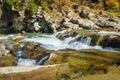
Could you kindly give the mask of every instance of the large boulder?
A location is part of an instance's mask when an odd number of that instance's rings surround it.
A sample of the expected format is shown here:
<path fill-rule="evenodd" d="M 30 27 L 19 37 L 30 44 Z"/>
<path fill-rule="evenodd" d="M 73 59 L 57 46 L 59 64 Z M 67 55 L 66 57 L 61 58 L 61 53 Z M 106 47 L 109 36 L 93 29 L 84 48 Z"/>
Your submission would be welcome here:
<path fill-rule="evenodd" d="M 76 35 L 77 34 L 84 35 L 86 37 L 90 37 L 91 39 L 90 45 L 93 46 L 97 45 L 101 46 L 105 48 L 106 47 L 119 48 L 120 48 L 120 32 L 116 32 L 110 31 L 111 32 L 106 31 L 92 30 L 75 30 Z"/>
<path fill-rule="evenodd" d="M 97 45 L 100 45 L 104 47 L 109 47 L 120 48 L 120 33 L 118 32 L 119 33 L 115 32 L 111 32 L 101 31 L 97 33 L 101 36 L 100 37 L 97 42 Z"/>

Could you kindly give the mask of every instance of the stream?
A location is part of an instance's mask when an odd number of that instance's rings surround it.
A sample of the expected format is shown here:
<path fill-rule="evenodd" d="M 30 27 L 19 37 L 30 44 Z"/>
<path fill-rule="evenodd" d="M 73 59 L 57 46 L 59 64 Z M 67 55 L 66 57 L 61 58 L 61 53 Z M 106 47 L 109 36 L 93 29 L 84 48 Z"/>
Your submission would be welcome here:
<path fill-rule="evenodd" d="M 104 51 L 115 52 L 120 52 L 118 51 L 117 51 L 112 48 L 103 48 L 100 46 L 90 46 L 91 40 L 90 36 L 89 38 L 88 36 L 87 38 L 82 35 L 81 37 L 81 35 L 77 35 L 73 37 L 69 37 L 64 40 L 61 40 L 56 37 L 57 33 L 49 35 L 47 34 L 30 33 L 29 33 L 22 35 L 24 38 L 22 41 L 23 42 L 34 42 L 39 43 L 42 45 L 40 46 L 48 50 L 56 50 L 54 51 L 65 49 L 72 49 L 76 50 L 89 49 L 96 49 Z M 26 59 L 22 58 L 21 55 L 22 57 L 22 52 L 23 51 L 19 50 L 16 52 L 17 58 L 18 56 L 18 61 L 17 66 L 32 66 L 39 65 L 43 65 L 45 61 L 49 58 L 50 55 L 44 56 L 40 59 L 41 60 L 37 62 L 36 60 Z M 13 36 L 15 35 L 13 34 L 5 36 L 0 36 L 0 39 L 8 39 Z M 23 46 L 23 44 L 20 45 Z"/>

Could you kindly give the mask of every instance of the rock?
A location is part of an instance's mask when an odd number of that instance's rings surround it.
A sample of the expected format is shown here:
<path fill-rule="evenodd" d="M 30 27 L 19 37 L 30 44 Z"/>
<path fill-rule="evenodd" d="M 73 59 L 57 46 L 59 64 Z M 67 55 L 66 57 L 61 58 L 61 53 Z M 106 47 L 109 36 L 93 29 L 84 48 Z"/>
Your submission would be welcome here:
<path fill-rule="evenodd" d="M 67 63 L 65 62 L 69 63 L 69 64 L 71 67 L 71 71 L 76 72 L 76 74 L 82 71 L 83 73 L 87 75 L 90 74 L 103 74 L 108 72 L 106 71 L 109 65 L 110 67 L 112 63 L 113 64 L 118 64 L 120 63 L 119 59 L 120 61 L 120 57 L 119 52 L 112 52 L 104 51 L 88 49 L 87 50 L 83 50 L 73 51 L 69 50 L 71 51 L 55 51 L 52 53 L 51 54 L 50 58 L 47 60 L 46 65 L 50 64 L 54 64 Z M 81 74 L 82 76 L 84 75 L 82 74 Z M 71 74 L 70 76 L 72 76 Z"/>
<path fill-rule="evenodd" d="M 5 40 L 6 41 L 2 41 L 0 44 L 0 57 L 3 56 L 8 55 L 8 54 L 13 47 L 14 47 L 15 43 L 13 41 L 9 41 Z"/>
<path fill-rule="evenodd" d="M 80 8 L 79 6 L 77 10 L 80 16 L 80 17 L 85 18 L 89 18 L 90 19 L 96 15 L 91 11 L 92 10 L 88 7 L 84 6 L 80 6 Z"/>
<path fill-rule="evenodd" d="M 84 28 L 85 29 L 90 29 L 93 30 L 98 29 L 100 28 L 91 21 L 86 19 L 79 19 L 78 22 L 79 26 Z"/>
<path fill-rule="evenodd" d="M 19 36 L 15 36 L 11 37 L 11 40 L 18 42 L 24 39 L 23 36 L 17 35 Z"/>
<path fill-rule="evenodd" d="M 71 30 L 76 29 L 80 29 L 79 25 L 68 22 L 63 22 L 63 28 L 70 28 Z"/>
<path fill-rule="evenodd" d="M 22 79 L 24 78 L 24 80 L 29 80 L 27 79 L 35 80 L 39 79 L 37 80 L 50 80 L 48 79 L 55 80 L 60 80 L 58 79 L 68 80 L 70 79 L 69 74 L 68 76 L 70 69 L 69 64 L 65 63 L 61 64 L 48 65 L 40 66 L 31 66 L 21 67 L 23 66 L 17 67 L 11 67 L 5 68 L 5 67 L 0 69 L 1 70 L 1 74 L 3 74 L 3 73 L 7 75 L 9 75 L 5 77 L 8 79 L 9 79 L 9 76 L 13 76 L 11 77 L 13 78 L 14 76 L 14 80 L 17 80 L 18 78 L 18 76 Z M 3 79 L 4 79 L 4 77 L 0 77 Z M 14 74 L 14 75 L 10 75 L 13 74 Z M 17 75 L 18 73 L 19 75 Z M 47 74 L 47 78 L 46 76 Z"/>
<path fill-rule="evenodd" d="M 98 17 L 91 20 L 97 25 L 102 28 L 111 28 L 116 31 L 119 31 L 120 29 L 120 24 L 118 23 L 115 22 L 117 21 L 109 21 L 109 19 L 108 18 Z"/>
<path fill-rule="evenodd" d="M 109 31 L 111 32 L 107 31 L 100 31 L 96 30 L 98 31 L 94 30 L 75 30 L 75 33 L 80 35 L 84 35 L 86 37 L 90 37 L 91 39 L 90 45 L 93 46 L 97 45 L 101 46 L 105 48 L 106 47 L 119 48 L 120 48 L 120 32 L 115 32 Z"/>
<path fill-rule="evenodd" d="M 5 56 L 0 57 L 0 67 L 13 66 L 15 66 L 17 62 L 17 58 L 14 56 L 10 54 Z"/>
<path fill-rule="evenodd" d="M 62 10 L 63 17 L 64 15 L 65 17 L 70 19 L 71 18 L 75 17 L 76 15 L 76 13 L 71 9 L 67 6 L 64 6 L 64 8 Z"/>
<path fill-rule="evenodd" d="M 73 37 L 77 35 L 78 34 L 73 31 L 69 30 L 64 30 L 60 32 L 57 32 L 57 34 L 55 34 L 56 37 L 62 40 L 63 40 L 69 37 Z"/>
<path fill-rule="evenodd" d="M 97 33 L 101 36 L 98 40 L 97 44 L 103 46 L 103 47 L 107 47 L 120 48 L 120 33 L 114 32 L 101 31 Z"/>
<path fill-rule="evenodd" d="M 35 22 L 33 25 L 33 26 L 35 30 L 36 31 L 38 31 L 43 27 L 39 26 L 39 22 Z"/>
<path fill-rule="evenodd" d="M 26 31 L 35 32 L 33 31 L 39 32 L 52 33 L 54 32 L 52 31 L 56 30 L 53 28 L 56 28 L 51 25 L 54 23 L 54 19 L 45 12 L 43 11 L 41 7 L 39 7 L 36 12 L 36 14 L 35 14 L 30 18 L 26 19 L 26 28 L 25 26 L 26 30 L 25 28 Z"/>
<path fill-rule="evenodd" d="M 40 44 L 36 44 L 32 42 L 28 42 L 24 44 L 25 45 L 21 47 L 20 50 L 21 52 L 22 50 L 22 56 L 20 56 L 26 59 L 34 59 L 38 61 L 43 57 L 46 55 L 50 55 L 51 52 L 50 51 L 45 49 L 41 47 L 40 48 Z"/>

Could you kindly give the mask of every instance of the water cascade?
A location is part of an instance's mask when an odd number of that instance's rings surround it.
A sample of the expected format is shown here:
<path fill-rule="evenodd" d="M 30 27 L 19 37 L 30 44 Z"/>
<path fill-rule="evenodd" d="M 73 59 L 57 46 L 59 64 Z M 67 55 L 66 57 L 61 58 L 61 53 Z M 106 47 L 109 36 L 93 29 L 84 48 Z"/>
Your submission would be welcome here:
<path fill-rule="evenodd" d="M 86 37 L 83 35 L 77 35 L 73 37 L 67 37 L 66 39 L 62 40 L 61 40 L 56 37 L 58 33 L 52 34 L 54 35 L 40 34 L 34 35 L 29 37 L 28 35 L 34 34 L 32 33 L 31 33 L 27 35 L 23 35 L 24 37 L 23 43 L 24 42 L 34 42 L 39 43 L 41 44 L 41 48 L 42 47 L 49 50 L 56 50 L 71 49 L 77 50 L 86 49 L 96 49 L 106 51 L 116 51 L 112 48 L 103 48 L 100 46 L 90 46 L 91 40 L 91 38 L 90 37 Z M 22 50 L 18 50 L 16 53 L 17 57 L 18 57 L 18 61 L 17 66 L 30 66 L 39 65 L 43 65 L 45 61 L 49 58 L 50 55 L 43 55 L 40 59 L 39 61 L 28 59 L 24 59 L 22 56 Z M 0 39 L 8 39 L 13 36 L 15 35 L 8 35 L 6 36 L 1 36 Z"/>

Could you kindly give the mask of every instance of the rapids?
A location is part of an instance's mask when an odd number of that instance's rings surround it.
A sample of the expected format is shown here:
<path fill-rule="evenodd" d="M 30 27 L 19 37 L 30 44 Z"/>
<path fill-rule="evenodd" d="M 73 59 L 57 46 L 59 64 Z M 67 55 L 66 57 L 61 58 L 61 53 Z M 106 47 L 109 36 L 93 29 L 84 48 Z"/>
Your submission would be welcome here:
<path fill-rule="evenodd" d="M 41 48 L 42 47 L 49 50 L 55 50 L 55 51 L 63 49 L 72 49 L 76 50 L 87 49 L 96 49 L 104 51 L 117 52 L 119 51 L 117 51 L 112 48 L 103 48 L 100 46 L 90 46 L 91 40 L 91 38 L 89 37 L 84 37 L 84 35 L 77 35 L 73 37 L 69 37 L 64 40 L 61 40 L 56 37 L 58 33 L 52 34 L 51 35 L 45 34 L 32 33 L 28 33 L 24 35 L 21 35 L 24 37 L 23 42 L 34 42 L 39 43 L 41 44 Z M 48 56 L 44 56 L 40 61 L 36 62 L 36 60 L 34 60 L 26 59 L 22 58 L 22 52 L 23 51 L 19 50 L 16 52 L 17 58 L 18 56 L 18 61 L 17 66 L 29 66 L 40 65 L 44 64 L 45 60 L 46 60 L 50 57 Z M 5 39 L 9 39 L 9 38 L 14 36 L 13 33 L 12 35 L 2 36 L 0 36 L 0 39 L 4 40 Z M 23 46 L 23 44 L 20 45 Z"/>

